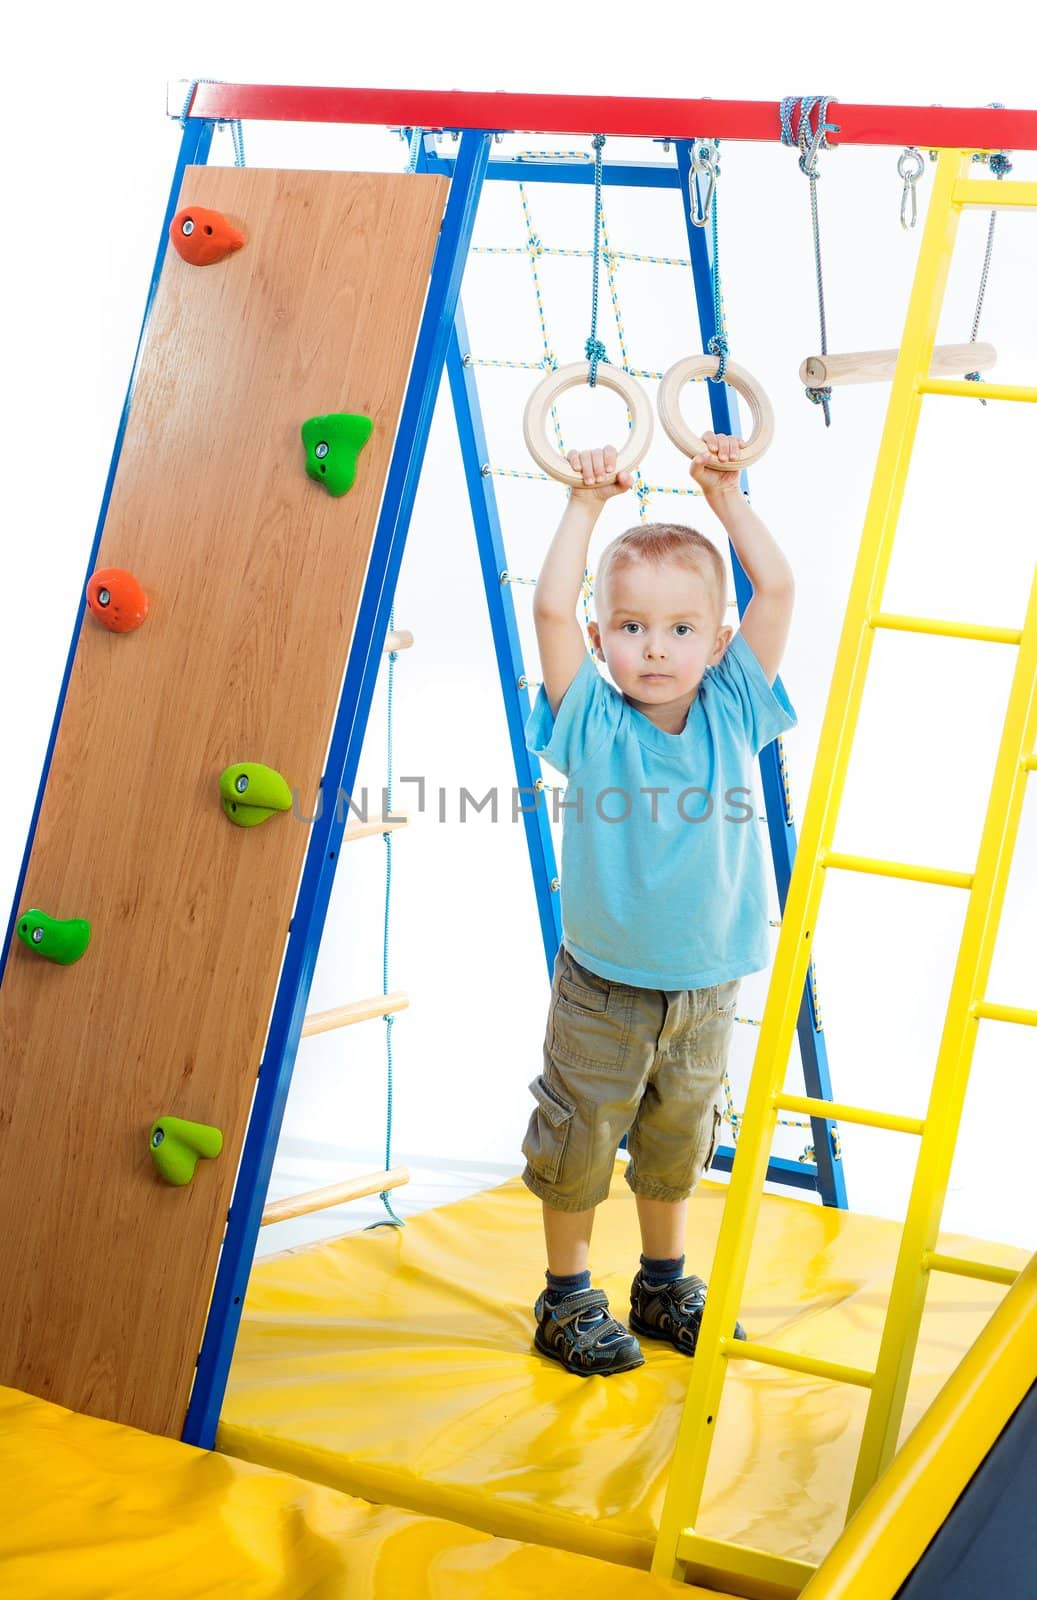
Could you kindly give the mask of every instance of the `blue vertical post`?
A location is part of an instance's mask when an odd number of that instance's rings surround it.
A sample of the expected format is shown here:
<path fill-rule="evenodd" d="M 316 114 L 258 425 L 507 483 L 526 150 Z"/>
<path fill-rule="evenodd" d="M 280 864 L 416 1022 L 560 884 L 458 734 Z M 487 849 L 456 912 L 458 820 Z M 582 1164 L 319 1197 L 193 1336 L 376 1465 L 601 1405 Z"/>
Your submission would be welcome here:
<path fill-rule="evenodd" d="M 183 1437 L 186 1442 L 212 1448 L 310 989 L 345 826 L 346 806 L 338 803 L 339 793 L 352 793 L 433 412 L 444 366 L 492 134 L 471 130 L 462 134 L 441 230 L 357 620 L 321 790 L 322 808 L 314 821 L 227 1227 Z"/>
<path fill-rule="evenodd" d="M 676 141 L 676 157 L 696 293 L 702 348 L 707 350 L 710 338 L 721 331 L 716 325 L 712 280 L 712 248 L 710 230 L 691 222 L 691 183 L 698 185 L 697 214 L 702 216 L 703 190 L 698 177 L 692 175 L 690 142 Z M 778 740 L 774 740 L 759 755 L 770 841 L 780 907 L 784 911 L 796 848 L 796 833 L 787 799 Z M 816 1162 L 799 1164 L 772 1157 L 767 1174 L 776 1181 L 817 1189 L 826 1205 L 847 1208 L 843 1163 L 835 1156 L 830 1123 L 817 1119 L 811 1119 Z M 797 1029 L 807 1096 L 832 1100 L 825 1036 L 815 1011 L 813 962 L 809 966 L 798 1016 Z M 736 394 L 724 384 L 706 382 L 714 431 L 741 436 Z M 730 548 L 739 617 L 743 616 L 753 590 L 734 549 Z M 720 1149 L 713 1165 L 729 1171 L 735 1151 Z M 741 473 L 742 486 L 748 493 L 748 476 Z"/>
<path fill-rule="evenodd" d="M 492 479 L 483 473 L 488 454 L 474 373 L 465 360 L 470 348 L 463 312 L 459 305 L 448 351 L 447 365 L 501 685 L 526 838 L 547 965 L 550 973 L 561 938 L 561 918 L 556 864 L 547 806 L 547 789 L 536 788 L 540 765 L 525 746 L 524 725 L 530 709 L 527 691 L 517 684 L 523 673 L 522 651 L 510 585 L 500 580 L 507 563 Z"/>
<path fill-rule="evenodd" d="M 86 585 L 95 568 L 127 426 L 144 344 L 167 246 L 169 226 L 176 211 L 185 168 L 192 164 L 204 165 L 207 160 L 215 125 L 210 121 L 188 119 L 184 125 L 147 297 L 131 373 L 123 405 L 72 632 L 71 640 L 17 882 L 3 946 L 0 950 L 0 983 L 3 978 L 46 787 L 49 777 L 58 731 L 66 700 L 84 614 Z"/>

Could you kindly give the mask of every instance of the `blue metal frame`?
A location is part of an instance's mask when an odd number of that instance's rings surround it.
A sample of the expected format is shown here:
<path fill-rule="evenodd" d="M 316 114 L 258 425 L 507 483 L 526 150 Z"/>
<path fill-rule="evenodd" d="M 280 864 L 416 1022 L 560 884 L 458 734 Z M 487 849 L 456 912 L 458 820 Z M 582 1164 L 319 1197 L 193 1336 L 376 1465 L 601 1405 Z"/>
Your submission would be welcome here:
<path fill-rule="evenodd" d="M 507 565 L 493 482 L 482 470 L 489 459 L 473 369 L 464 363 L 470 349 L 464 315 L 459 305 L 448 352 L 447 365 L 480 560 L 508 728 L 542 934 L 550 968 L 561 939 L 561 914 L 556 861 L 548 811 L 548 790 L 538 787 L 540 763 L 526 747 L 524 729 L 531 708 L 527 690 L 518 688 L 523 664 L 511 587 L 500 578 Z"/>
<path fill-rule="evenodd" d="M 35 839 L 43 798 L 50 773 L 58 731 L 65 704 L 85 610 L 86 586 L 94 570 L 105 525 L 139 369 L 141 356 L 168 242 L 169 227 L 177 208 L 185 168 L 192 164 L 204 165 L 207 160 L 215 126 L 213 122 L 199 119 L 184 126 L 146 301 L 132 369 L 120 418 L 72 633 L 71 640 L 17 882 L 3 946 L 0 950 L 0 984 L 3 978 L 21 903 L 27 869 Z"/>
<path fill-rule="evenodd" d="M 346 809 L 336 803 L 339 790 L 352 794 L 433 412 L 449 344 L 492 135 L 467 131 L 461 138 L 371 554 L 322 785 L 325 804 L 312 830 L 228 1222 L 183 1436 L 186 1442 L 212 1448 L 295 1060 L 346 821 Z"/>

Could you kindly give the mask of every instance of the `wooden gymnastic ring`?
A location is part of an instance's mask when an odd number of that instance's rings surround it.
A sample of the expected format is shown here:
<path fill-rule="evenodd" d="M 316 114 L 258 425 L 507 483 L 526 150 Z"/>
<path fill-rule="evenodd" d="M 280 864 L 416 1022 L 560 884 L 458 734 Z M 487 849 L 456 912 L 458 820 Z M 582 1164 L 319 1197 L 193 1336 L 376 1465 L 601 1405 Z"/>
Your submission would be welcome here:
<path fill-rule="evenodd" d="M 547 375 L 531 394 L 524 412 L 523 429 L 526 446 L 531 456 L 548 476 L 571 487 L 588 487 L 583 478 L 548 441 L 547 426 L 549 413 L 564 390 L 587 383 L 590 370 L 589 362 L 581 361 L 564 366 Z M 599 361 L 595 383 L 616 392 L 625 402 L 633 418 L 630 432 L 617 457 L 616 473 L 633 471 L 645 456 L 652 440 L 653 424 L 651 405 L 643 388 L 624 370 Z"/>
<path fill-rule="evenodd" d="M 688 427 L 680 411 L 679 398 L 683 384 L 695 378 L 714 376 L 721 360 L 718 355 L 704 354 L 686 358 L 673 365 L 661 380 L 657 396 L 657 408 L 662 426 L 675 446 L 690 458 L 708 449 L 702 439 Z M 713 460 L 710 465 L 717 470 L 739 471 L 759 460 L 771 444 L 774 430 L 773 409 L 761 385 L 743 368 L 728 360 L 723 381 L 731 386 L 749 404 L 754 429 L 736 461 Z"/>

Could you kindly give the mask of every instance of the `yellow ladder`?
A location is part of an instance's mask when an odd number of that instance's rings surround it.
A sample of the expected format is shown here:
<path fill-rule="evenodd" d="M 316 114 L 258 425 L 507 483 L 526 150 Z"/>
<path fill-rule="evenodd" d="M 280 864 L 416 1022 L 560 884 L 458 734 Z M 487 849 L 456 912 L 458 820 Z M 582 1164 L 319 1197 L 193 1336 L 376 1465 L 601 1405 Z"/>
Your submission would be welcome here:
<path fill-rule="evenodd" d="M 1037 184 L 971 180 L 972 151 L 940 151 L 891 397 L 774 963 L 689 1391 L 675 1449 L 652 1571 L 769 1600 L 798 1596 L 815 1569 L 811 1564 L 700 1535 L 695 1529 L 728 1360 L 749 1360 L 864 1387 L 871 1393 L 848 1516 L 888 1464 L 895 1451 L 930 1273 L 941 1271 L 1008 1285 L 1016 1275 L 1007 1269 L 940 1255 L 935 1246 L 981 1017 L 1037 1026 L 1037 1011 L 993 1003 L 984 997 L 1029 773 L 1037 766 L 1037 571 L 1022 630 L 883 613 L 881 602 L 923 394 L 1037 401 L 1037 388 L 930 379 L 928 375 L 961 209 L 1037 206 Z M 776 1119 L 781 1110 L 919 1135 L 920 1150 L 875 1372 L 726 1337 L 738 1314 Z M 847 870 L 965 889 L 969 901 L 925 1120 L 782 1093 L 826 870 Z M 880 628 L 1016 645 L 1018 652 L 975 868 L 964 872 L 835 852 L 832 843 L 875 632 Z"/>

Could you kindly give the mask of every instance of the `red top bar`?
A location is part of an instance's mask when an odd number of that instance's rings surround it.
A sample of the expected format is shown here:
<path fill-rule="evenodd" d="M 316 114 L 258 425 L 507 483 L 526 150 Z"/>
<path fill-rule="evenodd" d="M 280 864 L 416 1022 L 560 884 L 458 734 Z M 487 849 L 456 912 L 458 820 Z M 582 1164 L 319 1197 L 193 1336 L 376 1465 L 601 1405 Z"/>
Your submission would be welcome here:
<path fill-rule="evenodd" d="M 198 118 L 370 124 L 438 129 L 476 129 L 530 133 L 675 138 L 708 137 L 765 141 L 781 141 L 779 102 L 745 102 L 703 99 L 657 99 L 372 88 L 331 88 L 199 83 L 193 95 L 189 114 Z M 829 136 L 829 144 L 895 145 L 978 150 L 1037 149 L 1037 110 L 926 106 L 906 107 L 849 105 L 832 100 L 827 119 L 841 130 Z M 170 85 L 169 113 L 179 116 L 189 84 Z M 798 128 L 798 104 L 792 124 Z"/>

